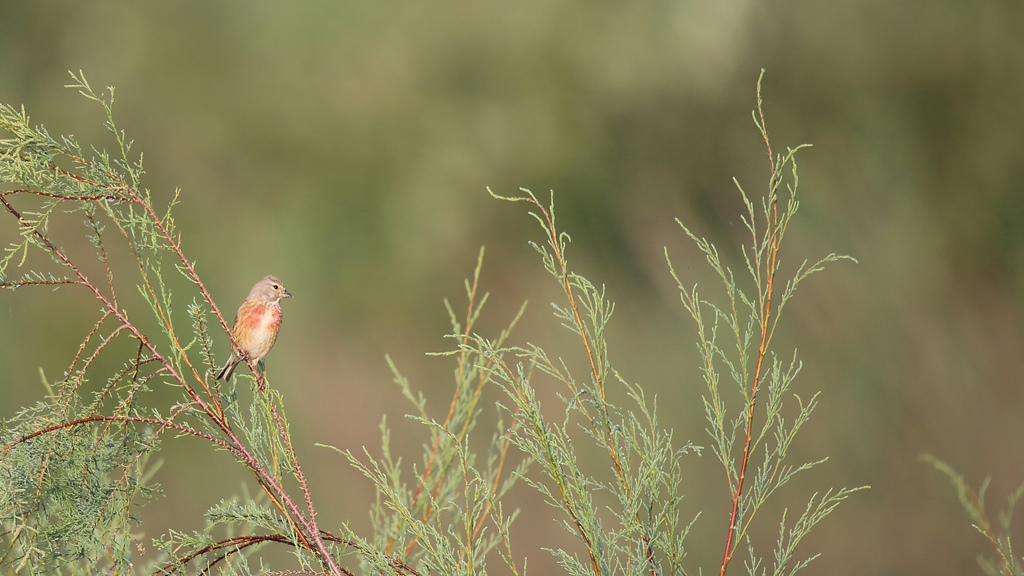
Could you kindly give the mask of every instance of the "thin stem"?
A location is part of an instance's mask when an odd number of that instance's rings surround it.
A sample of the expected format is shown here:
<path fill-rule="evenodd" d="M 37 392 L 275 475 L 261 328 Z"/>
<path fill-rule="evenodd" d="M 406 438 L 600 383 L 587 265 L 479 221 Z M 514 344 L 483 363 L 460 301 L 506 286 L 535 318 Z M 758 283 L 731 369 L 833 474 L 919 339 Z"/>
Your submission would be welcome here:
<path fill-rule="evenodd" d="M 225 419 L 216 399 L 186 355 L 186 362 L 213 402 L 213 406 L 202 399 L 170 362 L 142 332 L 127 318 L 126 313 L 115 306 L 60 249 L 37 229 L 31 233 L 59 261 L 69 268 L 78 279 L 77 283 L 86 286 L 103 304 L 106 313 L 115 317 L 120 323 L 119 329 L 126 329 L 147 348 L 150 354 L 183 389 L 192 400 L 229 439 L 227 443 L 208 434 L 194 431 L 195 435 L 199 435 L 230 451 L 251 469 L 261 485 L 287 512 L 302 529 L 296 531 L 304 538 L 303 533 L 313 535 L 318 533 L 315 523 L 304 516 L 278 481 L 260 464 L 258 460 L 237 436 Z M 230 334 L 225 320 L 191 264 L 180 249 L 180 243 L 173 238 L 150 204 L 133 191 L 124 186 L 125 196 L 117 198 L 142 207 L 183 263 L 213 309 L 226 331 Z M 321 540 L 315 547 L 316 553 L 322 563 L 334 574 L 341 574 L 342 570 L 325 544 Z M 0 201 L 9 212 L 20 221 L 21 213 L 13 207 L 4 195 L 0 195 Z M 168 422 L 168 427 L 179 429 L 184 425 Z M 69 174 L 72 178 L 85 182 L 89 181 L 74 174 Z M 105 417 L 97 416 L 93 419 L 128 417 Z M 51 166 L 51 170 L 65 171 Z M 83 160 L 79 160 L 83 165 L 87 165 Z M 73 422 L 83 423 L 81 419 Z"/>
<path fill-rule="evenodd" d="M 739 474 L 731 498 L 732 504 L 728 531 L 719 575 L 724 576 L 739 540 L 733 540 L 737 530 L 738 512 L 750 454 L 754 412 L 756 405 L 756 395 L 761 381 L 762 365 L 767 352 L 768 339 L 774 283 L 779 247 L 779 238 L 778 198 L 775 189 L 778 176 L 764 124 L 764 118 L 761 106 L 760 89 L 758 91 L 757 111 L 771 162 L 770 197 L 772 205 L 772 215 L 769 258 L 765 269 L 766 281 L 763 290 L 758 277 L 758 288 L 763 296 L 763 305 L 760 311 L 760 325 L 761 333 L 756 364 L 747 406 L 745 438 Z"/>
<path fill-rule="evenodd" d="M 573 313 L 574 320 L 590 365 L 592 375 L 599 394 L 601 410 L 601 417 L 607 450 L 627 500 L 632 500 L 631 491 L 612 432 L 611 424 L 608 416 L 603 365 L 599 368 L 600 359 L 596 358 L 585 325 L 580 314 L 572 284 L 571 277 L 552 214 L 531 193 L 530 197 L 509 198 L 513 201 L 525 201 L 534 205 L 541 213 L 550 244 L 554 252 L 554 258 L 559 268 L 559 277 Z M 657 565 L 652 545 L 647 534 L 641 532 L 640 536 L 645 548 L 645 554 L 652 576 L 657 576 Z M 639 513 L 635 517 L 640 524 Z M 595 574 L 599 573 L 595 562 Z"/>

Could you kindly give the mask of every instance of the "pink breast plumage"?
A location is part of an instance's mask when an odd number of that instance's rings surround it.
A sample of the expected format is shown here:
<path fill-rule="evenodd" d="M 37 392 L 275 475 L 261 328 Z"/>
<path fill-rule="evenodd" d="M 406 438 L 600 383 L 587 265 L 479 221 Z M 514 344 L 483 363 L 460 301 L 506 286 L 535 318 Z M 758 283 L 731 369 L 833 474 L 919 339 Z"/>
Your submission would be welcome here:
<path fill-rule="evenodd" d="M 246 349 L 252 359 L 257 361 L 263 358 L 268 353 L 275 343 L 278 331 L 281 325 L 283 316 L 280 307 L 271 305 L 259 305 L 250 310 L 240 310 L 239 324 L 236 328 L 236 337 L 240 346 Z"/>

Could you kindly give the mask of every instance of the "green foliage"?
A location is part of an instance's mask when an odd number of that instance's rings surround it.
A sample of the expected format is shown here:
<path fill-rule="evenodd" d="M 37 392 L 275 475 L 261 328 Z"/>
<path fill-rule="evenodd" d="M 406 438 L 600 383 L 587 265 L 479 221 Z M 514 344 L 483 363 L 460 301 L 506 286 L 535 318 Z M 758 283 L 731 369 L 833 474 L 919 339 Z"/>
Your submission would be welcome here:
<path fill-rule="evenodd" d="M 781 361 L 770 345 L 783 310 L 801 282 L 828 263 L 853 258 L 829 254 L 811 265 L 804 259 L 779 294 L 776 277 L 782 263 L 779 256 L 785 233 L 799 207 L 796 153 L 808 144 L 787 150 L 786 154 L 773 155 L 763 114 L 759 78 L 754 122 L 764 139 L 771 168 L 766 194 L 762 197 L 759 212 L 739 183 L 735 182 L 748 212 L 742 218 L 751 238 L 742 251 L 749 287 L 744 291 L 731 268 L 723 262 L 716 247 L 677 221 L 687 235 L 695 242 L 722 283 L 725 299 L 720 303 L 702 299 L 696 286 L 686 287 L 668 259 L 671 272 L 681 292 L 682 304 L 696 323 L 703 378 L 707 386 L 704 405 L 712 447 L 722 466 L 732 497 L 732 515 L 723 558 L 722 573 L 747 534 L 757 512 L 772 495 L 795 476 L 827 460 L 791 464 L 786 458 L 798 431 L 806 423 L 817 404 L 818 392 L 805 401 L 795 394 L 796 414 L 789 424 L 783 414 L 785 396 L 802 367 L 794 352 L 789 362 Z M 784 513 L 771 574 L 793 574 L 810 560 L 793 563 L 796 544 L 844 499 L 861 488 L 829 490 L 822 496 L 812 495 L 803 514 L 787 530 Z M 762 572 L 762 564 L 748 540 L 748 570 L 754 575 Z M 763 420 L 755 421 L 758 394 L 767 385 Z M 732 415 L 726 395 L 731 387 L 741 401 Z M 780 208 L 780 188 L 785 182 L 788 195 Z M 732 385 L 723 384 L 723 369 Z M 751 475 L 747 464 L 757 464 Z M 727 333 L 720 341 L 720 327 Z M 791 178 L 786 181 L 787 167 Z"/>
<path fill-rule="evenodd" d="M 511 431 L 510 441 L 541 466 L 545 479 L 529 478 L 525 480 L 563 514 L 562 525 L 586 545 L 586 559 L 559 547 L 550 550 L 569 574 L 686 574 L 683 563 L 686 553 L 684 542 L 692 522 L 681 515 L 683 457 L 701 450 L 688 442 L 675 444 L 671 430 L 661 427 L 654 402 L 647 399 L 642 388 L 625 380 L 612 366 L 605 334 L 615 306 L 605 298 L 604 291 L 570 269 L 565 254 L 570 238 L 556 229 L 553 203 L 545 208 L 529 190 L 522 190 L 529 196 L 501 199 L 532 204 L 536 211 L 531 213 L 545 231 L 546 244 L 533 244 L 549 273 L 559 282 L 566 298 L 564 304 L 552 303 L 557 321 L 578 336 L 589 368 L 585 377 L 577 378 L 562 358 L 553 359 L 541 348 L 532 344 L 502 348 L 483 338 L 476 338 L 470 349 L 481 352 L 492 362 L 489 371 L 508 396 L 507 413 L 520 424 Z M 562 416 L 555 420 L 542 409 L 534 382 L 538 372 L 565 387 L 559 396 L 565 407 L 555 412 Z M 580 440 L 596 444 L 607 457 L 609 465 L 587 466 L 580 456 Z M 628 410 L 609 401 L 606 388 L 609 381 L 623 388 L 632 404 Z M 601 505 L 600 497 L 611 496 L 614 505 Z"/>
<path fill-rule="evenodd" d="M 529 461 L 522 461 L 511 470 L 507 468 L 509 445 L 504 422 L 500 418 L 487 446 L 486 456 L 476 453 L 471 445 L 471 433 L 476 427 L 481 401 L 491 382 L 488 369 L 492 359 L 466 345 L 473 337 L 473 328 L 489 295 L 477 294 L 484 253 L 481 249 L 472 282 L 465 282 L 468 305 L 464 320 L 460 321 L 450 303 L 445 302 L 453 330 L 448 336 L 459 344 L 460 349 L 448 354 L 456 358 L 452 401 L 444 421 L 434 420 L 427 412 L 425 399 L 413 391 L 408 381 L 388 357 L 397 384 L 416 410 L 411 418 L 424 425 L 429 435 L 421 468 L 413 467 L 411 484 L 406 481 L 402 458 L 392 455 L 389 428 L 382 422 L 382 456 L 376 460 L 365 447 L 361 458 L 349 451 L 339 451 L 376 486 L 379 500 L 370 509 L 374 532 L 370 538 L 353 537 L 359 549 L 377 552 L 363 556 L 364 563 L 373 573 L 392 570 L 396 561 L 419 567 L 429 573 L 452 574 L 486 574 L 486 560 L 492 551 L 497 551 L 510 573 L 519 574 L 511 549 L 509 528 L 517 513 L 506 513 L 501 500 L 526 471 Z M 506 342 L 523 309 L 491 344 L 497 347 Z"/>
<path fill-rule="evenodd" d="M 104 106 L 108 127 L 116 136 L 119 158 L 98 151 L 89 162 L 81 146 L 70 137 L 52 138 L 44 128 L 31 126 L 25 112 L 0 104 L 0 127 L 13 137 L 0 140 L 0 179 L 21 187 L 0 194 L 4 209 L 17 219 L 20 239 L 8 247 L 0 263 L 0 281 L 4 288 L 85 286 L 104 303 L 104 311 L 84 340 L 64 377 L 53 385 L 43 376 L 48 398 L 21 412 L 3 425 L 4 444 L 0 466 L 0 521 L 10 544 L 0 556 L 0 565 L 31 574 L 52 574 L 66 568 L 75 571 L 106 566 L 121 573 L 130 565 L 133 544 L 132 527 L 138 522 L 133 506 L 141 505 L 157 491 L 148 465 L 149 455 L 159 448 L 160 415 L 141 408 L 136 399 L 148 392 L 158 359 L 142 348 L 116 372 L 96 378 L 104 384 L 97 390 L 84 392 L 97 356 L 119 334 L 133 331 L 123 311 L 118 309 L 109 266 L 105 266 L 109 292 L 102 294 L 50 235 L 51 221 L 64 212 L 82 213 L 90 239 L 103 263 L 107 264 L 100 221 L 105 215 L 117 224 L 137 254 L 153 253 L 153 224 L 148 226 L 137 208 L 149 198 L 130 191 L 141 175 L 141 163 L 129 161 L 130 144 L 113 125 L 110 103 L 99 98 L 81 77 L 73 87 Z M 35 208 L 18 212 L 7 198 L 15 194 L 33 195 L 42 200 Z M 38 263 L 14 281 L 9 278 L 11 265 L 21 268 L 41 254 L 54 266 Z"/>
<path fill-rule="evenodd" d="M 369 508 L 374 530 L 368 535 L 324 530 L 294 447 L 282 396 L 250 361 L 250 372 L 225 384 L 213 380 L 216 325 L 229 334 L 228 323 L 183 249 L 171 215 L 178 195 L 159 211 L 142 183 L 142 163 L 130 157 L 131 142 L 113 124 L 112 95 L 97 94 L 79 74 L 72 86 L 101 106 L 118 149 L 115 158 L 95 149 L 88 155 L 71 137 L 53 138 L 21 112 L 0 104 L 0 128 L 12 136 L 0 142 L 0 180 L 14 185 L 0 192 L 0 202 L 21 233 L 0 262 L 0 286 L 13 290 L 41 286 L 85 291 L 101 305 L 62 380 L 45 382 L 48 398 L 3 423 L 0 459 L 0 514 L 5 546 L 0 567 L 25 573 L 159 573 L 424 574 L 485 574 L 498 558 L 505 573 L 525 574 L 526 560 L 515 555 L 509 530 L 517 515 L 507 497 L 520 480 L 543 496 L 577 546 L 552 543 L 549 550 L 568 574 L 697 574 L 685 543 L 700 514 L 684 512 L 685 474 L 703 448 L 679 438 L 659 417 L 657 399 L 616 371 L 606 336 L 615 309 L 602 288 L 572 270 L 566 257 L 570 237 L 556 227 L 554 203 L 542 204 L 532 192 L 503 200 L 528 203 L 546 238 L 533 246 L 565 297 L 553 305 L 555 320 L 578 338 L 579 349 L 563 358 L 532 344 L 510 343 L 523 308 L 495 338 L 481 335 L 474 329 L 489 295 L 479 290 L 484 251 L 466 288 L 467 308 L 462 316 L 446 301 L 451 324 L 452 396 L 446 416 L 438 418 L 389 358 L 396 381 L 426 435 L 422 461 L 410 467 L 391 447 L 391 429 L 383 421 L 381 455 L 335 448 L 376 487 L 377 499 Z M 718 573 L 724 574 L 742 541 L 746 545 L 748 573 L 768 573 L 748 532 L 758 511 L 788 480 L 825 460 L 792 465 L 787 458 L 796 436 L 817 405 L 818 395 L 786 401 L 801 365 L 796 358 L 781 362 L 770 344 L 781 313 L 802 280 L 839 256 L 800 265 L 780 291 L 775 279 L 783 236 L 797 209 L 795 149 L 774 158 L 761 112 L 759 85 L 755 120 L 768 147 L 772 170 L 760 215 L 742 189 L 751 244 L 743 252 L 751 286 L 743 287 L 712 245 L 683 226 L 723 282 L 724 300 L 715 304 L 685 286 L 669 262 L 685 307 L 696 323 L 710 445 L 721 463 L 733 506 L 729 524 L 701 527 L 724 533 L 725 549 Z M 221 500 L 206 513 L 207 528 L 198 532 L 170 531 L 152 541 L 159 554 L 144 567 L 135 555 L 138 508 L 158 492 L 149 463 L 166 432 L 201 440 L 210 448 L 225 452 L 255 479 L 259 493 Z M 806 534 L 856 489 L 829 490 L 810 496 L 801 514 L 790 522 L 783 512 L 770 573 L 793 575 L 816 557 L 795 555 Z M 114 239 L 124 244 L 134 263 L 132 279 L 160 336 L 150 335 L 118 297 L 122 268 L 107 255 Z M 83 217 L 102 279 L 59 245 L 56 220 L 66 213 Z M 289 567 L 269 566 L 259 551 L 264 544 L 284 545 L 294 553 Z M 494 430 L 479 432 L 480 414 L 494 397 L 500 405 Z M 556 383 L 560 407 L 541 407 L 538 389 Z M 166 269 L 187 279 L 186 295 L 172 293 Z M 189 302 L 186 326 L 176 320 L 174 302 Z M 780 210 L 778 191 L 789 168 L 788 198 Z M 170 402 L 151 392 L 158 386 L 176 391 Z M 38 201 L 29 208 L 15 208 L 14 198 Z M 100 358 L 124 362 L 112 372 Z M 14 268 L 25 270 L 18 279 L 8 279 Z"/>
<path fill-rule="evenodd" d="M 223 386 L 213 380 L 211 315 L 226 332 L 229 326 L 183 251 L 171 212 L 179 196 L 158 210 L 148 190 L 141 188 L 142 161 L 130 157 L 131 143 L 113 122 L 113 89 L 108 96 L 95 92 L 81 75 L 74 76 L 72 87 L 101 106 L 118 150 L 114 157 L 101 150 L 86 151 L 70 137 L 52 138 L 44 128 L 32 126 L 26 113 L 0 104 L 0 129 L 12 136 L 0 142 L 0 180 L 14 185 L 0 193 L 0 203 L 16 221 L 20 235 L 0 261 L 0 286 L 14 290 L 41 286 L 85 291 L 100 305 L 94 325 L 84 337 L 62 380 L 44 383 L 50 392 L 46 400 L 3 423 L 0 497 L 0 519 L 8 545 L 0 559 L 0 566 L 28 573 L 132 572 L 138 508 L 158 490 L 146 465 L 164 433 L 191 436 L 228 453 L 250 471 L 275 509 L 250 503 L 215 506 L 208 515 L 210 530 L 203 534 L 168 533 L 155 543 L 166 555 L 148 562 L 165 570 L 201 569 L 234 559 L 260 543 L 274 541 L 292 545 L 299 569 L 315 568 L 341 573 L 333 552 L 344 541 L 320 530 L 302 471 L 293 450 L 282 398 L 262 377 L 252 379 L 261 392 L 251 393 L 245 376 Z M 142 296 L 157 334 L 148 334 L 119 296 L 124 271 L 108 257 L 110 242 L 121 241 L 135 264 L 132 285 Z M 64 214 L 81 215 L 100 268 L 62 247 L 58 239 L 66 229 L 59 220 Z M 190 284 L 189 327 L 176 324 L 173 295 L 165 273 L 167 260 Z M 234 530 L 255 527 L 263 531 L 219 540 L 211 536 L 225 524 Z M 151 392 L 157 387 L 178 391 L 170 401 Z M 38 203 L 21 211 L 11 203 L 15 197 Z M 112 359 L 125 362 L 118 370 L 106 368 Z M 13 268 L 25 269 L 19 278 L 11 279 Z M 132 350 L 127 360 L 118 357 L 124 349 Z"/>
<path fill-rule="evenodd" d="M 123 568 L 130 562 L 133 539 L 131 531 L 138 521 L 131 502 L 149 499 L 157 488 L 151 482 L 152 470 L 146 470 L 147 454 L 156 448 L 151 428 L 138 431 L 120 424 L 103 431 L 95 428 L 57 429 L 43 436 L 38 433 L 60 408 L 50 403 L 42 402 L 21 411 L 13 420 L 20 424 L 4 428 L 4 443 L 17 438 L 34 436 L 6 453 L 2 465 L 3 482 L 0 486 L 0 508 L 3 512 L 4 530 L 11 542 L 0 562 L 29 574 L 52 574 L 65 565 L 82 570 L 89 567 L 108 565 Z M 66 410 L 70 420 L 77 419 L 83 410 L 73 400 Z"/>
<path fill-rule="evenodd" d="M 987 477 L 977 491 L 971 488 L 963 476 L 948 464 L 929 454 L 925 454 L 921 457 L 949 479 L 956 490 L 960 503 L 971 519 L 972 525 L 991 545 L 995 554 L 995 560 L 985 557 L 979 557 L 978 561 L 984 572 L 990 576 L 1019 576 L 1024 574 L 1024 557 L 1015 557 L 1011 540 L 1011 526 L 1015 506 L 1024 494 L 1024 483 L 1008 496 L 1007 508 L 999 513 L 998 524 L 994 525 L 986 513 L 985 497 L 991 478 Z"/>

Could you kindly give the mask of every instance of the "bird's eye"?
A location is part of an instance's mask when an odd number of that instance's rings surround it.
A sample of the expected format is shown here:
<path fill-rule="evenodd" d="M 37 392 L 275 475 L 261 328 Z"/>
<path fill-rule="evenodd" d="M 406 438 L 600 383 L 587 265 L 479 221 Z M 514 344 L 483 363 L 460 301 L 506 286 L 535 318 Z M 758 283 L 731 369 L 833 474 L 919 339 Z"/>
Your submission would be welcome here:
<path fill-rule="evenodd" d="M 274 283 L 273 288 L 274 290 L 278 290 L 279 289 L 279 285 L 275 284 Z"/>

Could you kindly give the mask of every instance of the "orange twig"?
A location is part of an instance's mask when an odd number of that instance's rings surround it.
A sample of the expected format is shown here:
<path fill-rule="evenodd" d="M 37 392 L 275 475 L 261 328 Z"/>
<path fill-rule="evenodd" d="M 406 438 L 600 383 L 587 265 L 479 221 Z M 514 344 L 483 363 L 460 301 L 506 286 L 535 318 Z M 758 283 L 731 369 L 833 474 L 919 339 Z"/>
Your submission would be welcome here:
<path fill-rule="evenodd" d="M 581 317 L 572 286 L 571 278 L 552 216 L 546 208 L 530 194 L 531 198 L 515 198 L 511 200 L 528 201 L 540 210 L 546 225 L 555 259 L 559 266 L 562 285 L 572 310 L 577 329 L 587 356 L 603 408 L 606 401 L 603 367 L 599 369 L 585 326 Z M 626 478 L 612 433 L 606 410 L 602 410 L 602 418 L 608 453 L 627 498 L 631 499 L 631 491 Z M 651 542 L 646 534 L 642 533 L 640 535 L 645 547 L 645 552 L 652 576 L 657 576 L 657 566 Z M 594 562 L 595 575 L 600 573 L 596 562 Z"/>
<path fill-rule="evenodd" d="M 764 304 L 761 310 L 761 334 L 756 365 L 748 402 L 746 422 L 745 439 L 739 474 L 735 488 L 731 496 L 732 505 L 728 532 L 719 575 L 724 576 L 737 544 L 734 540 L 737 529 L 738 510 L 744 483 L 746 470 L 749 460 L 756 394 L 760 385 L 762 364 L 766 355 L 769 330 L 774 281 L 779 247 L 778 224 L 778 200 L 776 189 L 778 175 L 766 129 L 761 104 L 760 92 L 758 92 L 757 111 L 771 166 L 770 190 L 772 205 L 772 217 L 771 248 L 766 270 L 766 276 Z M 760 267 L 758 273 L 758 281 L 760 290 Z"/>

